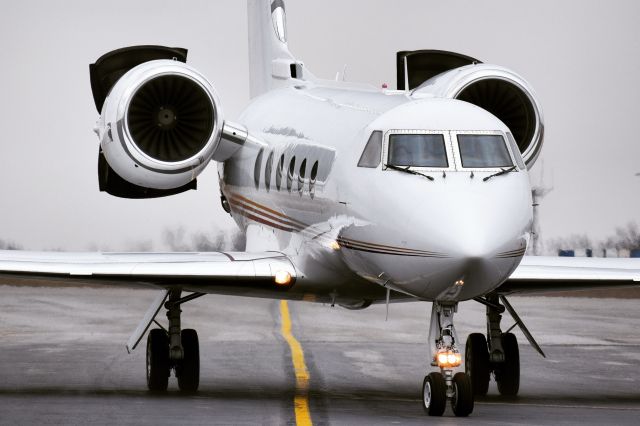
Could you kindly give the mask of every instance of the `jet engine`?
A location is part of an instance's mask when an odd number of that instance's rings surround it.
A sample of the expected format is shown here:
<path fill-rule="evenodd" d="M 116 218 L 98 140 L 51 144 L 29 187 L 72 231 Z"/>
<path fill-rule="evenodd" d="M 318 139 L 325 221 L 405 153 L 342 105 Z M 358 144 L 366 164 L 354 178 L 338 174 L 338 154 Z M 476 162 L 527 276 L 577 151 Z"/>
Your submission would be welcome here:
<path fill-rule="evenodd" d="M 486 64 L 466 56 L 450 52 L 428 50 L 412 52 L 398 52 L 399 86 L 404 88 L 406 81 L 411 89 L 415 80 L 422 77 L 423 82 L 412 91 L 412 97 L 434 96 L 457 99 L 471 103 L 489 112 L 501 120 L 510 130 L 519 147 L 527 168 L 531 168 L 537 159 L 543 145 L 544 123 L 541 106 L 531 86 L 520 76 L 511 70 L 498 66 Z"/>
<path fill-rule="evenodd" d="M 170 195 L 195 188 L 195 180 L 212 159 L 223 161 L 230 156 L 231 151 L 222 137 L 223 117 L 220 101 L 212 84 L 198 71 L 186 64 L 186 50 L 156 46 L 136 46 L 108 53 L 91 66 L 91 81 L 96 106 L 101 114 L 95 130 L 100 140 L 99 171 L 100 189 L 117 196 L 129 198 L 148 198 Z"/>

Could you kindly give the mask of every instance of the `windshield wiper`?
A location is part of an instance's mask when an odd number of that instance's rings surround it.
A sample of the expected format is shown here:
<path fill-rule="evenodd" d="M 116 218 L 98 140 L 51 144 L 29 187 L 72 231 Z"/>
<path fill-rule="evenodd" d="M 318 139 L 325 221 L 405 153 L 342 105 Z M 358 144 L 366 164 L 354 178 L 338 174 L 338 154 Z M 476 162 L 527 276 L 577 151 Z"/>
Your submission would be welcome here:
<path fill-rule="evenodd" d="M 387 164 L 386 163 L 385 167 L 390 169 L 408 173 L 414 175 L 416 175 L 424 177 L 430 180 L 430 181 L 434 181 L 434 177 L 412 170 L 410 170 L 410 165 L 405 168 L 403 168 L 398 166 Z"/>
<path fill-rule="evenodd" d="M 486 177 L 482 180 L 485 182 L 489 180 L 494 177 L 500 176 L 514 171 L 516 170 L 517 166 L 516 167 L 515 165 L 511 167 L 506 169 L 501 169 L 501 171 L 489 176 Z"/>

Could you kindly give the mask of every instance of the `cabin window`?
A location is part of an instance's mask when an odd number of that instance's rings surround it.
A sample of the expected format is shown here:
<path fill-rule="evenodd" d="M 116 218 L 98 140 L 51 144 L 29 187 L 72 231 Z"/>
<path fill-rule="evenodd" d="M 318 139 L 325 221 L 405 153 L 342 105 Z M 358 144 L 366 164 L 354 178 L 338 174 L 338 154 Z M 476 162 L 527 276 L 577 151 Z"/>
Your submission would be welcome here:
<path fill-rule="evenodd" d="M 389 136 L 388 153 L 388 159 L 387 164 L 394 166 L 415 167 L 424 167 L 449 168 L 444 136 L 441 134 L 392 134 Z"/>
<path fill-rule="evenodd" d="M 261 149 L 258 154 L 256 158 L 254 169 L 254 179 L 255 187 L 259 189 L 260 178 L 260 174 L 262 165 L 263 149 Z"/>
<path fill-rule="evenodd" d="M 318 161 L 316 161 L 312 167 L 310 175 L 309 189 L 310 193 L 310 197 L 313 199 L 315 195 L 315 187 L 318 170 Z"/>
<path fill-rule="evenodd" d="M 274 155 L 273 151 L 271 151 L 268 157 L 265 167 L 265 187 L 268 192 L 270 189 L 273 164 L 273 159 Z"/>
<path fill-rule="evenodd" d="M 381 161 L 382 145 L 383 135 L 381 131 L 374 131 L 371 135 L 367 143 L 358 163 L 358 167 L 371 168 L 376 168 L 380 165 Z"/>
<path fill-rule="evenodd" d="M 504 138 L 500 135 L 480 135 L 460 134 L 457 136 L 462 166 L 466 168 L 490 168 L 507 167 L 514 166 L 505 143 Z"/>
<path fill-rule="evenodd" d="M 304 159 L 301 164 L 300 167 L 298 177 L 298 190 L 300 194 L 301 195 L 302 195 L 304 187 L 305 178 L 306 172 L 306 159 Z"/>
<path fill-rule="evenodd" d="M 279 192 L 281 188 L 282 177 L 284 172 L 284 154 L 282 154 L 278 163 L 276 173 L 276 187 Z"/>
<path fill-rule="evenodd" d="M 288 171 L 287 178 L 287 189 L 290 193 L 292 189 L 293 180 L 295 169 L 295 163 L 296 159 L 295 156 L 291 158 Z"/>

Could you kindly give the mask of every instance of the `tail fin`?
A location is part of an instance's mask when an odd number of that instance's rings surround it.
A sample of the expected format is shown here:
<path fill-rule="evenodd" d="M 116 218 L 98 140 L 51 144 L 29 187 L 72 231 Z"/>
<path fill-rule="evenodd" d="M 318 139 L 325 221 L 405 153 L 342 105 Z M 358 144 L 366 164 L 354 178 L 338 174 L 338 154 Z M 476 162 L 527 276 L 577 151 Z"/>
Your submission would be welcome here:
<path fill-rule="evenodd" d="M 286 17 L 284 0 L 248 0 L 249 53 L 250 77 L 250 93 L 252 98 L 260 95 L 275 88 L 282 87 L 294 84 L 295 79 L 302 79 L 305 71 L 302 63 L 296 60 L 289 50 L 287 44 L 287 38 Z"/>

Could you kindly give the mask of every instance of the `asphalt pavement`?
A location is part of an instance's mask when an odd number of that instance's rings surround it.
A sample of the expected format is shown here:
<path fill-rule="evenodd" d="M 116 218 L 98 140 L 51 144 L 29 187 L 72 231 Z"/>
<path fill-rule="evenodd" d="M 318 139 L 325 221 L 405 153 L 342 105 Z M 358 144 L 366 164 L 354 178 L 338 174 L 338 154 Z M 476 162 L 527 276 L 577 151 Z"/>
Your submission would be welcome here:
<path fill-rule="evenodd" d="M 294 402 L 296 383 L 291 348 L 282 332 L 282 313 L 280 301 L 214 296 L 202 297 L 183 306 L 183 327 L 198 329 L 201 347 L 201 386 L 197 395 L 181 395 L 173 378 L 165 395 L 153 395 L 146 391 L 144 346 L 128 355 L 124 344 L 156 294 L 153 290 L 97 288 L 0 286 L 0 424 L 19 424 L 296 424 Z M 338 425 L 413 424 L 638 424 L 640 420 L 640 301 L 619 299 L 512 297 L 511 302 L 548 355 L 546 359 L 539 356 L 519 333 L 522 375 L 520 397 L 509 401 L 499 397 L 493 382 L 488 396 L 477 401 L 473 414 L 467 419 L 454 418 L 449 407 L 442 418 L 427 418 L 423 413 L 420 401 L 421 383 L 428 370 L 427 338 L 430 303 L 405 303 L 390 306 L 389 321 L 385 321 L 385 306 L 374 306 L 359 312 L 308 303 L 289 303 L 292 336 L 300 343 L 308 375 L 308 409 L 313 423 Z M 485 330 L 484 307 L 474 302 L 464 302 L 456 316 L 456 326 L 463 341 L 468 333 Z M 508 328 L 513 322 L 506 314 L 503 322 Z"/>

